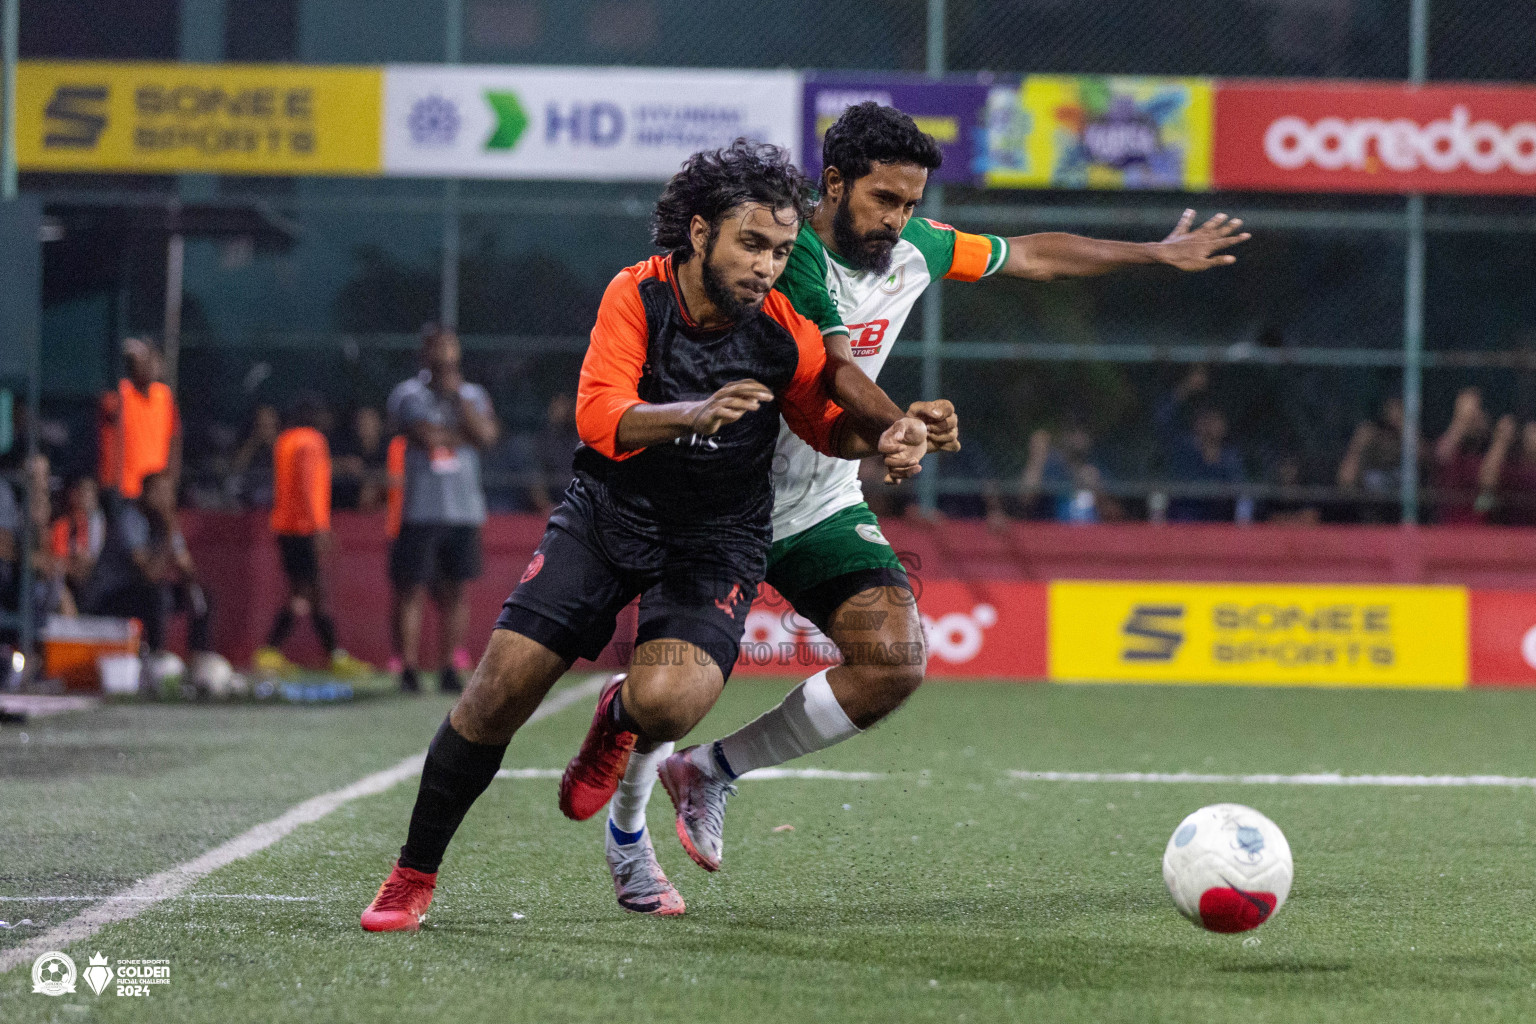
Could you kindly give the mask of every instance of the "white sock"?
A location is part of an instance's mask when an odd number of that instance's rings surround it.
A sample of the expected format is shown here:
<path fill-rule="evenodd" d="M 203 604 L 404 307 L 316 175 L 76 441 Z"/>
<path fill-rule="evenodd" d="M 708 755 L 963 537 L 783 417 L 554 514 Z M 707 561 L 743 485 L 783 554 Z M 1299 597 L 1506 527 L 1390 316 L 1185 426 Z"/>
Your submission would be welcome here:
<path fill-rule="evenodd" d="M 823 670 L 795 687 L 781 703 L 741 728 L 713 744 L 701 745 L 694 753 L 695 764 L 717 776 L 728 773 L 733 778 L 755 769 L 775 766 L 809 753 L 829 747 L 861 732 L 849 718 L 836 699 L 827 680 L 827 671 Z"/>
<path fill-rule="evenodd" d="M 675 745 L 671 742 L 664 742 L 648 753 L 635 752 L 631 756 L 625 774 L 609 804 L 609 821 L 620 831 L 627 834 L 637 834 L 645 828 L 647 806 L 658 777 L 658 768 L 662 761 L 673 752 Z"/>

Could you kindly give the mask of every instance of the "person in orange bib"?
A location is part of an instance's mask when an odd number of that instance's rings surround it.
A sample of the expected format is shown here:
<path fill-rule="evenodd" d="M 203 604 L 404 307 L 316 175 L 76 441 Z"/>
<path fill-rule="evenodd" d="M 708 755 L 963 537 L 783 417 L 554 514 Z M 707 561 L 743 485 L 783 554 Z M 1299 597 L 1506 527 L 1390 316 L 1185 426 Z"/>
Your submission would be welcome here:
<path fill-rule="evenodd" d="M 332 467 L 328 443 L 320 428 L 326 413 L 320 397 L 308 393 L 298 398 L 289 417 L 289 426 L 277 438 L 273 448 L 274 476 L 274 501 L 270 519 L 288 586 L 288 594 L 273 623 L 266 645 L 255 653 L 254 669 L 267 674 L 288 675 L 296 673 L 298 668 L 281 653 L 281 646 L 290 636 L 298 618 L 308 615 L 329 657 L 331 671 L 345 675 L 365 675 L 373 670 L 338 646 L 335 623 L 328 610 L 321 555 L 329 548 Z"/>
<path fill-rule="evenodd" d="M 180 417 L 170 386 L 159 380 L 163 368 L 160 353 L 148 342 L 139 338 L 127 338 L 121 347 L 128 375 L 120 380 L 116 389 L 104 395 L 101 403 L 98 463 L 98 481 L 102 489 L 129 501 L 140 497 L 145 476 L 166 471 L 174 484 L 179 478 L 182 439 Z"/>

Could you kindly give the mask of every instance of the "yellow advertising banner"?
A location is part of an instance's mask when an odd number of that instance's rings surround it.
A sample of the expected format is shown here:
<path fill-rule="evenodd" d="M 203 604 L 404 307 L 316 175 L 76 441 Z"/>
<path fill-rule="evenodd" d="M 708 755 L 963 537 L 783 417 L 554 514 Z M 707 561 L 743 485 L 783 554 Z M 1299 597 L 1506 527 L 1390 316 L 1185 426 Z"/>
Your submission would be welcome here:
<path fill-rule="evenodd" d="M 22 171 L 137 173 L 220 173 L 250 175 L 375 175 L 381 172 L 382 69 L 268 65 L 22 61 L 18 68 L 17 153 Z"/>
<path fill-rule="evenodd" d="M 1019 87 L 999 86 L 993 89 L 988 102 L 986 182 L 989 186 L 1070 189 L 1153 189 L 1199 191 L 1210 189 L 1213 145 L 1214 79 L 1078 75 L 1029 75 Z"/>
<path fill-rule="evenodd" d="M 1049 678 L 1065 682 L 1125 682 L 1462 688 L 1468 679 L 1468 596 L 1462 587 L 1426 587 L 1054 582 L 1049 591 Z"/>

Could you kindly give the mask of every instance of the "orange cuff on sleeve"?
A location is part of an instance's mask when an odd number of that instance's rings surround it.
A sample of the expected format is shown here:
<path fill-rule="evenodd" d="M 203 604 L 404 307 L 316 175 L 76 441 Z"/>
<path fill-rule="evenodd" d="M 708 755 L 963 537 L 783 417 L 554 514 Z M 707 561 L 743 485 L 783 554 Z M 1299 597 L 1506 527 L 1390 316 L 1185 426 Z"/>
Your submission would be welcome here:
<path fill-rule="evenodd" d="M 945 278 L 949 279 L 974 282 L 984 277 L 992 256 L 991 242 L 986 238 L 979 235 L 956 231 L 952 264 Z"/>

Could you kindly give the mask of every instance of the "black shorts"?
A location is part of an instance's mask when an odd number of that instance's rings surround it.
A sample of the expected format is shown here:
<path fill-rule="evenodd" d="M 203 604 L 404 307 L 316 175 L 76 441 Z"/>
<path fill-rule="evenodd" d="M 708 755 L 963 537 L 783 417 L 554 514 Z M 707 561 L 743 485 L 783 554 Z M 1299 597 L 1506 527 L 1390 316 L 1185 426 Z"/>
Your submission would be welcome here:
<path fill-rule="evenodd" d="M 315 535 L 295 535 L 277 534 L 277 540 L 283 570 L 291 584 L 298 585 L 318 583 L 320 572 L 318 552 Z"/>
<path fill-rule="evenodd" d="M 461 582 L 477 579 L 482 570 L 481 533 L 479 526 L 417 523 L 403 523 L 390 551 L 389 576 L 395 587 L 425 586 L 440 581 Z"/>
<path fill-rule="evenodd" d="M 567 661 L 596 658 L 612 638 L 618 613 L 638 595 L 640 599 L 636 646 L 658 639 L 680 639 L 706 652 L 728 680 L 738 656 L 748 614 L 759 584 L 751 570 L 712 558 L 702 549 L 631 561 L 615 558 L 612 549 L 587 516 L 566 505 L 556 511 L 517 588 L 506 602 L 495 627 L 518 632 L 551 649 Z"/>

